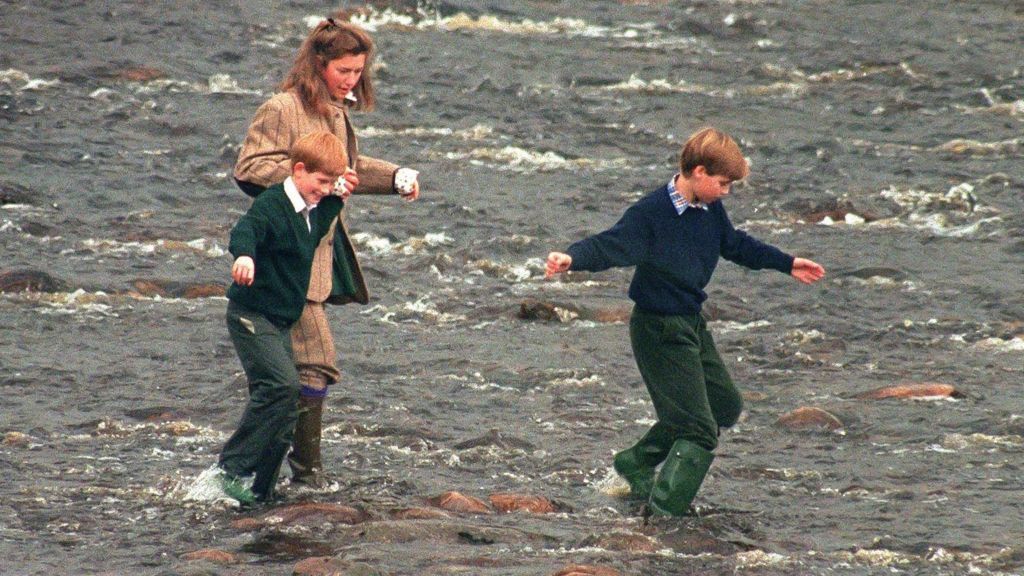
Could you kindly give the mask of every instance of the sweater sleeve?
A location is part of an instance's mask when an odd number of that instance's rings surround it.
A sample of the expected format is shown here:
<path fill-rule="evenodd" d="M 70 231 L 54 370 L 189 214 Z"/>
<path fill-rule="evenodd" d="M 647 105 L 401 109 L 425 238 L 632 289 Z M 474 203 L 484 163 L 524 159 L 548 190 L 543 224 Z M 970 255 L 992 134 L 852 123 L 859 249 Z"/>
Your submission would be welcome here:
<path fill-rule="evenodd" d="M 234 176 L 237 180 L 266 188 L 274 184 L 284 181 L 290 174 L 289 148 L 292 142 L 296 111 L 289 108 L 296 104 L 292 98 L 276 96 L 261 105 L 249 127 L 237 160 L 234 171 Z"/>
<path fill-rule="evenodd" d="M 572 259 L 570 270 L 597 272 L 613 267 L 634 266 L 644 261 L 650 253 L 652 236 L 648 224 L 643 217 L 640 205 L 634 205 L 627 210 L 616 224 L 607 230 L 572 244 L 567 250 Z"/>
<path fill-rule="evenodd" d="M 257 248 L 264 240 L 268 234 L 270 223 L 263 211 L 262 203 L 258 199 L 239 220 L 232 229 L 230 234 L 229 251 L 236 259 L 241 256 L 255 257 Z"/>
<path fill-rule="evenodd" d="M 734 228 L 723 206 L 720 211 L 723 224 L 720 252 L 723 258 L 748 268 L 756 270 L 767 268 L 777 270 L 787 274 L 791 272 L 794 257 L 769 244 L 761 241 L 740 230 Z"/>

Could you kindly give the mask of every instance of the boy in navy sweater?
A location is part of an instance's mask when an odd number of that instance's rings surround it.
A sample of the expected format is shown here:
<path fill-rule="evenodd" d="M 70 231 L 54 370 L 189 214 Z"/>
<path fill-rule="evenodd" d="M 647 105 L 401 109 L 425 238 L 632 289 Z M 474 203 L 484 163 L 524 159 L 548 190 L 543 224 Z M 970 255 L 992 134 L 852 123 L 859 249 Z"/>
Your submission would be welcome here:
<path fill-rule="evenodd" d="M 599 271 L 618 266 L 636 266 L 628 294 L 635 303 L 629 326 L 633 353 L 657 414 L 657 421 L 638 443 L 614 456 L 614 469 L 628 482 L 633 497 L 648 500 L 650 512 L 662 515 L 685 515 L 711 464 L 720 428 L 734 425 L 742 411 L 742 397 L 729 376 L 700 312 L 706 296 L 704 291 L 721 257 L 751 269 L 773 269 L 790 275 L 808 285 L 824 277 L 824 267 L 808 259 L 795 258 L 734 228 L 720 200 L 729 193 L 732 182 L 746 178 L 750 168 L 734 140 L 716 129 L 706 128 L 690 136 L 680 154 L 680 172 L 667 184 L 632 205 L 612 228 L 572 244 L 565 253 L 550 252 L 546 265 L 546 277 L 570 270 Z"/>
<path fill-rule="evenodd" d="M 221 486 L 228 495 L 243 504 L 272 500 L 281 463 L 291 443 L 297 417 L 301 384 L 293 358 L 290 328 L 300 318 L 309 288 L 314 251 L 343 207 L 343 199 L 332 194 L 335 182 L 345 171 L 345 146 L 335 135 L 327 132 L 315 132 L 296 140 L 290 151 L 292 175 L 282 183 L 269 188 L 260 195 L 231 231 L 229 250 L 236 257 L 231 270 L 233 282 L 228 291 L 227 324 L 230 336 L 248 380 L 249 399 L 238 427 L 223 448 L 219 460 Z M 241 479 L 254 475 L 251 489 L 245 486 Z"/>

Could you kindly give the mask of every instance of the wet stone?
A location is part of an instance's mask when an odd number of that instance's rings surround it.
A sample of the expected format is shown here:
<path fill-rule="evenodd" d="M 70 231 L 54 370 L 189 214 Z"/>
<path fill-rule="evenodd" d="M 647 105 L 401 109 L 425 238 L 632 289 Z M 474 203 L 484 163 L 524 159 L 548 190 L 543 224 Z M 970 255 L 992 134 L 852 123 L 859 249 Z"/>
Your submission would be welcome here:
<path fill-rule="evenodd" d="M 27 291 L 52 293 L 57 292 L 67 292 L 68 284 L 46 272 L 32 269 L 10 270 L 0 271 L 0 292 L 14 293 Z"/>
<path fill-rule="evenodd" d="M 14 431 L 5 432 L 1 444 L 5 446 L 22 447 L 27 447 L 29 444 L 29 436 L 25 433 Z"/>
<path fill-rule="evenodd" d="M 490 514 L 491 510 L 483 501 L 477 498 L 464 495 L 458 492 L 450 491 L 428 500 L 429 503 L 442 509 L 454 512 L 480 514 Z"/>
<path fill-rule="evenodd" d="M 302 503 L 289 505 L 273 509 L 257 517 L 239 519 L 231 523 L 233 528 L 246 531 L 256 530 L 266 526 L 277 525 L 291 526 L 295 525 L 316 526 L 326 523 L 337 524 L 356 524 L 366 521 L 369 517 L 367 513 L 352 507 L 339 504 L 325 503 Z"/>
<path fill-rule="evenodd" d="M 425 520 L 442 519 L 451 518 L 448 514 L 441 510 L 430 508 L 407 508 L 403 509 L 394 510 L 390 512 L 391 517 L 397 520 Z"/>
<path fill-rule="evenodd" d="M 281 558 L 294 559 L 312 556 L 326 556 L 333 553 L 332 547 L 323 542 L 294 534 L 287 534 L 276 532 L 270 532 L 261 535 L 251 542 L 242 547 L 242 551 L 246 553 Z"/>
<path fill-rule="evenodd" d="M 304 559 L 295 564 L 292 571 L 293 576 L 381 576 L 383 573 L 363 563 L 349 561 L 339 558 L 323 556 Z"/>
<path fill-rule="evenodd" d="M 132 282 L 133 292 L 141 296 L 152 297 L 156 296 L 188 299 L 224 296 L 226 292 L 224 286 L 219 284 L 188 283 L 169 280 L 149 279 L 137 279 Z"/>
<path fill-rule="evenodd" d="M 232 564 L 238 561 L 235 555 L 223 550 L 212 548 L 208 548 L 187 553 L 182 556 L 183 560 L 196 561 L 200 560 L 212 562 L 220 564 Z"/>
<path fill-rule="evenodd" d="M 918 384 L 907 384 L 880 388 L 868 391 L 857 395 L 856 398 L 873 400 L 890 399 L 933 398 L 961 398 L 966 396 L 952 385 L 937 383 L 920 383 Z"/>
<path fill-rule="evenodd" d="M 553 513 L 558 511 L 562 508 L 545 497 L 510 493 L 497 493 L 489 496 L 489 500 L 494 508 L 501 512 L 507 513 L 519 511 L 524 511 L 536 514 L 542 514 Z"/>
<path fill-rule="evenodd" d="M 839 418 L 827 411 L 820 408 L 812 407 L 800 407 L 782 416 L 777 420 L 776 424 L 790 430 L 805 430 L 812 429 L 831 430 L 837 430 L 845 427 Z"/>
<path fill-rule="evenodd" d="M 565 567 L 550 576 L 621 576 L 620 572 L 614 569 L 608 567 L 588 565 L 577 565 L 573 564 Z"/>
<path fill-rule="evenodd" d="M 32 204 L 31 200 L 34 195 L 29 189 L 7 182 L 0 181 L 0 205 L 13 204 Z"/>
<path fill-rule="evenodd" d="M 588 536 L 580 543 L 580 547 L 595 547 L 612 551 L 638 553 L 652 553 L 663 547 L 654 538 L 641 534 L 626 532 L 608 532 L 610 533 L 597 534 Z"/>

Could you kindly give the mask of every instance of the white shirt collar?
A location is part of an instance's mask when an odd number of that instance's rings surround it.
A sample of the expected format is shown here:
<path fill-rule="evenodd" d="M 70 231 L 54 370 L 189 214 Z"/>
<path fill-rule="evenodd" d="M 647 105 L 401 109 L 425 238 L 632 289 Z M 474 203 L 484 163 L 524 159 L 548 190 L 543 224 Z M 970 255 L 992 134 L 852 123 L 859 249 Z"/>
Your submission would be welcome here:
<path fill-rule="evenodd" d="M 292 178 L 289 176 L 284 182 L 283 184 L 286 195 L 290 201 L 296 213 L 302 212 L 303 209 L 307 208 L 306 202 L 301 196 Z M 318 205 L 314 204 L 308 206 L 310 211 Z"/>
<path fill-rule="evenodd" d="M 358 99 L 354 93 L 354 92 L 350 91 L 345 97 L 344 100 L 351 103 L 355 103 L 358 102 Z"/>

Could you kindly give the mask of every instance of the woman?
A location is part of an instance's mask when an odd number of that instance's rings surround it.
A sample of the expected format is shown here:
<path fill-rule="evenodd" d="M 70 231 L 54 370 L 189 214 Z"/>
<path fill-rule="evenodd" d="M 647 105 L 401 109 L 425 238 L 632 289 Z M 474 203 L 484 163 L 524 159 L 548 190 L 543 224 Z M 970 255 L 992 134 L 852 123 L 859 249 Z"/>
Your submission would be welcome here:
<path fill-rule="evenodd" d="M 328 18 L 313 29 L 302 45 L 278 93 L 259 108 L 248 130 L 234 170 L 235 180 L 244 192 L 255 197 L 267 187 L 285 180 L 291 173 L 288 153 L 292 143 L 308 133 L 325 130 L 334 133 L 345 145 L 347 173 L 337 181 L 336 193 L 346 200 L 350 194 L 399 194 L 408 201 L 418 199 L 420 190 L 416 172 L 385 161 L 359 155 L 355 132 L 349 118 L 349 109 L 372 111 L 376 100 L 370 70 L 375 47 L 369 34 L 352 24 Z M 331 224 L 335 231 L 327 234 L 316 251 L 306 305 L 291 334 L 296 366 L 302 383 L 298 419 L 288 460 L 293 473 L 291 482 L 322 488 L 328 481 L 323 472 L 320 449 L 323 405 L 328 386 L 338 381 L 340 373 L 336 365 L 334 344 L 324 310 L 324 304 L 368 303 L 368 292 L 346 227 L 340 217 Z"/>

